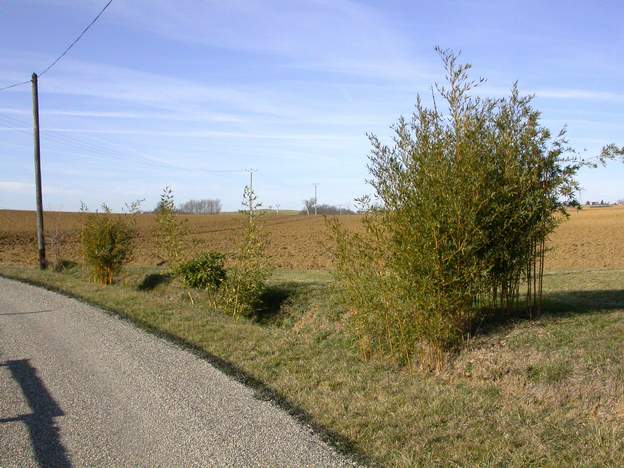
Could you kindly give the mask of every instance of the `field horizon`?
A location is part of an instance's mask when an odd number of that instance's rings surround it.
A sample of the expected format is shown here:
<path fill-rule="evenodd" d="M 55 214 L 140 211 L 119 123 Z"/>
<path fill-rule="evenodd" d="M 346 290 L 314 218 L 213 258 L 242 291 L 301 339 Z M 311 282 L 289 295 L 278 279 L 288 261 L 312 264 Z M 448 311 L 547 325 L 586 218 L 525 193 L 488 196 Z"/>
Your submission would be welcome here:
<path fill-rule="evenodd" d="M 619 205 L 610 207 L 571 209 L 569 219 L 562 221 L 549 240 L 549 250 L 546 256 L 546 271 L 570 271 L 592 269 L 613 269 L 624 268 L 624 254 L 619 246 L 624 245 L 624 206 Z M 268 254 L 271 264 L 277 268 L 300 270 L 313 269 L 330 269 L 332 265 L 331 243 L 328 238 L 324 215 L 312 216 L 280 211 L 280 214 L 267 213 L 260 216 L 260 225 L 269 233 L 270 239 Z M 238 213 L 224 213 L 217 215 L 198 215 L 178 214 L 178 218 L 188 220 L 189 229 L 188 240 L 190 257 L 203 251 L 212 250 L 229 254 L 235 251 L 243 232 L 246 215 Z M 19 265 L 35 265 L 37 261 L 35 229 L 35 212 L 23 210 L 0 210 L 0 263 Z M 53 261 L 56 255 L 66 260 L 81 261 L 79 241 L 83 213 L 47 211 L 44 215 L 48 258 Z M 138 266 L 155 266 L 159 261 L 152 230 L 155 224 L 155 214 L 145 213 L 137 217 L 138 238 L 136 254 L 131 264 Z M 361 228 L 362 215 L 340 215 L 339 219 L 348 229 L 357 230 Z"/>

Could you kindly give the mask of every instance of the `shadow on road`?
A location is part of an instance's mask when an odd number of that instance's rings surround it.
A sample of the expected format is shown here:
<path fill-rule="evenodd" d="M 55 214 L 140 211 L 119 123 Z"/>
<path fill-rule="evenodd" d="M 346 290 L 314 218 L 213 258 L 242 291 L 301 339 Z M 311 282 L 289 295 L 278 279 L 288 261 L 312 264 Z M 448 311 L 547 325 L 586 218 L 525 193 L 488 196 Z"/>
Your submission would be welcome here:
<path fill-rule="evenodd" d="M 50 394 L 42 381 L 38 376 L 36 370 L 26 358 L 21 360 L 10 360 L 0 365 L 8 368 L 14 379 L 19 385 L 33 413 L 10 418 L 0 419 L 0 424 L 19 421 L 24 423 L 28 429 L 36 459 L 40 466 L 70 467 L 71 465 L 65 449 L 60 440 L 59 431 L 53 418 L 64 415 L 64 413 Z"/>

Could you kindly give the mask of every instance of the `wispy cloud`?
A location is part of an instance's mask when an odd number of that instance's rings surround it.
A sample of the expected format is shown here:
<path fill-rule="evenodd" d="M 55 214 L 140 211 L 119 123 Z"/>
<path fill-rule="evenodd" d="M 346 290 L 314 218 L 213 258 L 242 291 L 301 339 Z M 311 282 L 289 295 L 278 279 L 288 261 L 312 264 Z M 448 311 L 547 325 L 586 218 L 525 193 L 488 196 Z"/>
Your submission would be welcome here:
<path fill-rule="evenodd" d="M 95 128 L 91 129 L 77 128 L 41 128 L 42 133 L 43 132 L 77 134 L 100 134 L 123 135 L 157 136 L 213 139 L 257 139 L 280 140 L 315 141 L 331 141 L 344 142 L 353 141 L 354 137 L 346 135 L 318 134 L 310 133 L 288 133 L 280 134 L 235 132 L 200 130 L 202 131 L 183 131 L 149 130 L 108 128 Z M 28 131 L 32 129 L 25 127 L 0 127 L 0 131 Z"/>
<path fill-rule="evenodd" d="M 537 97 L 544 98 L 571 100 L 601 101 L 618 102 L 624 102 L 624 94 L 612 92 L 586 89 L 562 89 L 548 88 L 546 89 L 537 89 L 533 92 Z"/>
<path fill-rule="evenodd" d="M 0 181 L 0 192 L 15 193 L 31 193 L 34 189 L 34 184 L 24 183 L 26 182 L 12 181 Z"/>
<path fill-rule="evenodd" d="M 83 192 L 103 199 L 113 185 L 117 194 L 127 185 L 178 183 L 184 190 L 195 180 L 194 197 L 222 179 L 207 177 L 207 171 L 259 167 L 258 188 L 274 187 L 276 198 L 291 199 L 295 189 L 312 179 L 324 181 L 324 193 L 360 193 L 352 181 L 365 178 L 365 155 L 369 145 L 364 132 L 371 131 L 390 141 L 389 125 L 400 115 L 410 114 L 418 92 L 429 101 L 431 83 L 444 77 L 432 46 L 464 47 L 464 58 L 475 63 L 475 75 L 483 73 L 492 80 L 478 92 L 485 96 L 507 96 L 512 80 L 518 79 L 524 93 L 536 93 L 545 118 L 572 118 L 610 121 L 611 127 L 569 121 L 576 134 L 570 139 L 603 137 L 609 141 L 617 138 L 621 119 L 621 68 L 608 69 L 570 43 L 567 35 L 555 48 L 549 41 L 561 33 L 558 23 L 549 20 L 547 14 L 534 18 L 528 10 L 500 1 L 495 7 L 489 2 L 381 2 L 342 0 L 136 0 L 114 3 L 85 40 L 40 81 L 42 129 L 46 168 L 59 172 L 58 179 L 46 179 L 60 187 L 70 177 L 59 173 L 62 168 L 78 170 L 83 162 L 94 171 L 85 171 Z M 56 53 L 101 5 L 100 0 L 43 0 L 36 12 L 43 27 L 22 33 L 33 37 L 0 54 L 0 84 L 27 79 Z M 7 182 L 30 181 L 31 129 L 29 85 L 7 91 L 0 98 L 1 146 L 7 162 L 2 175 Z M 16 21 L 35 13 L 21 2 L 13 2 L 6 28 L 0 32 L 8 42 L 21 34 Z M 239 206 L 238 173 L 220 194 L 229 207 Z M 601 40 L 587 37 L 585 49 L 600 49 Z M 530 51 L 539 46 L 546 53 L 531 57 Z M 499 23 L 507 15 L 514 15 L 514 21 Z M 24 186 L 6 185 L 14 190 L 26 190 Z M 597 76 L 586 80 L 589 70 Z M 7 195 L 11 203 L 20 197 Z"/>
<path fill-rule="evenodd" d="M 181 121 L 197 121 L 237 123 L 244 122 L 244 119 L 239 116 L 222 113 L 194 113 L 185 114 L 154 112 L 111 111 L 84 110 L 71 110 L 45 109 L 46 115 L 70 117 L 82 117 L 104 119 L 160 120 Z M 7 108 L 0 108 L 0 114 L 5 114 L 24 115 L 31 116 L 33 111 L 29 109 Z"/>
<path fill-rule="evenodd" d="M 386 19 L 382 9 L 349 0 L 316 0 L 307 2 L 294 0 L 233 0 L 226 2 L 211 0 L 200 2 L 189 0 L 180 0 L 174 3 L 167 0 L 137 0 L 121 4 L 115 11 L 118 17 L 132 24 L 176 40 L 230 49 L 251 51 L 277 55 L 292 59 L 308 61 L 316 59 L 348 59 L 361 62 L 396 60 L 400 57 L 406 59 L 405 37 Z M 166 18 L 168 21 L 154 21 L 154 18 Z M 148 8 L 150 12 L 149 18 L 144 14 Z"/>
<path fill-rule="evenodd" d="M 610 102 L 624 102 L 624 93 L 593 89 L 563 88 L 524 88 L 520 83 L 520 92 L 523 94 L 529 94 L 534 95 L 538 98 L 549 99 L 579 101 Z M 486 96 L 499 97 L 508 96 L 512 86 L 507 87 L 487 84 L 477 88 L 476 92 L 481 95 Z"/>
<path fill-rule="evenodd" d="M 176 112 L 183 110 L 187 113 L 201 114 L 206 107 L 210 108 L 227 106 L 238 111 L 261 113 L 269 113 L 276 112 L 278 108 L 265 99 L 247 90 L 224 86 L 214 85 L 167 76 L 162 74 L 150 73 L 124 67 L 92 62 L 66 59 L 60 68 L 40 82 L 40 93 L 88 97 L 119 103 L 124 103 L 143 106 L 149 109 L 169 110 Z M 27 54 L 7 54 L 0 58 L 0 66 L 4 69 L 23 68 L 22 62 L 30 62 L 34 59 Z M 15 88 L 16 92 L 31 92 L 26 88 Z"/>
<path fill-rule="evenodd" d="M 215 85 L 207 82 L 195 81 L 105 64 L 67 59 L 56 72 L 40 82 L 41 95 L 62 97 L 66 108 L 43 108 L 45 116 L 58 117 L 79 117 L 103 119 L 125 119 L 137 121 L 157 121 L 229 124 L 237 129 L 279 124 L 289 126 L 296 122 L 301 124 L 348 125 L 362 125 L 362 131 L 369 130 L 371 124 L 379 121 L 379 108 L 371 108 L 370 102 L 379 92 L 379 85 L 354 84 L 348 92 L 346 86 L 333 83 L 300 81 L 253 84 L 241 84 L 234 86 Z M 34 60 L 28 53 L 21 56 L 6 54 L 0 58 L 0 69 L 23 68 L 23 61 L 28 62 Z M 355 108 L 344 110 L 337 104 L 347 98 L 354 104 L 368 105 L 369 109 L 365 111 Z M 29 115 L 31 109 L 2 107 L 0 114 Z M 73 102 L 79 103 L 77 110 L 70 107 Z M 29 89 L 19 89 L 23 94 L 30 93 Z M 357 93 L 357 98 L 347 97 L 352 93 Z"/>
<path fill-rule="evenodd" d="M 419 62 L 409 48 L 410 39 L 386 13 L 382 6 L 349 0 L 230 0 L 226 2 L 219 0 L 198 1 L 194 0 L 135 0 L 116 4 L 107 12 L 108 20 L 123 24 L 130 28 L 143 30 L 183 43 L 263 55 L 281 66 L 380 79 L 402 79 L 408 77 L 427 76 L 427 63 Z M 53 0 L 54 3 L 69 4 L 74 8 L 76 3 L 65 0 Z"/>
<path fill-rule="evenodd" d="M 33 183 L 23 182 L 24 181 L 2 180 L 0 183 L 0 192 L 14 194 L 29 194 L 34 193 L 35 188 Z M 57 195 L 61 194 L 66 195 L 74 195 L 78 193 L 78 191 L 52 185 L 46 183 L 44 190 L 46 194 L 50 194 Z"/>

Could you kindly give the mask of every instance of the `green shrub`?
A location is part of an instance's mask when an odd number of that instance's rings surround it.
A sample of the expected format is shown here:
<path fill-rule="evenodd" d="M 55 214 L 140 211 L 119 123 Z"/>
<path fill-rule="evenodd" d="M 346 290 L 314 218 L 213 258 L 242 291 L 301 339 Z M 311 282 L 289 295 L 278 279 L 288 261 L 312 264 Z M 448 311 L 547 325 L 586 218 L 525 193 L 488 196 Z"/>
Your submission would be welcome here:
<path fill-rule="evenodd" d="M 236 317 L 241 316 L 248 316 L 254 313 L 261 303 L 261 299 L 266 289 L 266 281 L 268 277 L 268 270 L 239 265 L 228 269 L 226 278 L 221 289 L 220 300 L 219 305 L 223 308 L 224 312 Z"/>
<path fill-rule="evenodd" d="M 445 68 L 449 87 L 436 86 L 431 109 L 418 98 L 415 112 L 410 120 L 400 119 L 394 127 L 394 143 L 388 146 L 372 135 L 369 166 L 376 207 L 364 200 L 367 212 L 362 233 L 346 232 L 336 219 L 329 224 L 336 244 L 336 273 L 363 356 L 378 351 L 404 362 L 417 358 L 424 366 L 439 365 L 444 353 L 457 347 L 485 314 L 508 314 L 522 301 L 531 313 L 540 311 L 545 239 L 553 230 L 568 204 L 575 204 L 576 173 L 584 163 L 569 152 L 563 131 L 553 138 L 548 130 L 539 124 L 539 112 L 532 107 L 530 97 L 521 97 L 515 84 L 509 97 L 504 99 L 472 98 L 469 92 L 483 81 L 469 80 L 469 65 L 458 64 L 454 54 L 439 49 Z M 526 286 L 526 295 L 520 296 L 520 285 Z"/>
<path fill-rule="evenodd" d="M 83 255 L 86 265 L 90 268 L 92 281 L 104 284 L 113 284 L 114 276 L 120 272 L 124 264 L 131 260 L 134 248 L 134 242 L 136 235 L 135 219 L 133 215 L 113 215 L 111 211 L 107 206 L 103 205 L 103 213 L 95 213 L 87 214 L 81 233 L 81 240 Z"/>
<path fill-rule="evenodd" d="M 245 229 L 245 236 L 238 252 L 233 259 L 233 265 L 228 269 L 226 278 L 221 287 L 219 302 L 224 311 L 234 316 L 249 315 L 253 313 L 260 304 L 262 296 L 266 290 L 266 282 L 271 272 L 266 255 L 266 249 L 268 245 L 268 239 L 266 233 L 259 228 L 257 220 L 258 213 L 257 209 L 261 206 L 257 201 L 256 195 L 251 187 L 245 187 L 243 205 L 248 218 Z"/>
<path fill-rule="evenodd" d="M 154 233 L 159 254 L 162 259 L 174 270 L 182 260 L 184 251 L 186 250 L 185 237 L 188 233 L 188 225 L 185 220 L 182 220 L 176 217 L 175 202 L 173 192 L 169 187 L 165 187 L 162 192 L 158 206 L 156 210 L 156 225 Z"/>
<path fill-rule="evenodd" d="M 226 271 L 224 265 L 224 255 L 216 252 L 207 252 L 192 260 L 182 263 L 176 267 L 174 274 L 179 277 L 185 287 L 196 289 L 218 289 L 226 276 Z"/>

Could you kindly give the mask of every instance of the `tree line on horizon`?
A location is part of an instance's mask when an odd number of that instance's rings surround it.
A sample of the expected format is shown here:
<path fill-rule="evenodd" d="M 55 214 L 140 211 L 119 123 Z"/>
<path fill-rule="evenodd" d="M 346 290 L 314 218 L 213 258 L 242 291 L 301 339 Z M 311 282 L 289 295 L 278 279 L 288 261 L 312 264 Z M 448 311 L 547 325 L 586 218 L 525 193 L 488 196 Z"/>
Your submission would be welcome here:
<path fill-rule="evenodd" d="M 217 198 L 213 199 L 192 199 L 180 204 L 175 210 L 175 212 L 183 214 L 191 214 L 214 215 L 221 213 L 222 209 L 222 203 L 220 199 Z M 163 210 L 163 203 L 161 199 L 157 205 L 153 212 L 157 214 Z"/>

